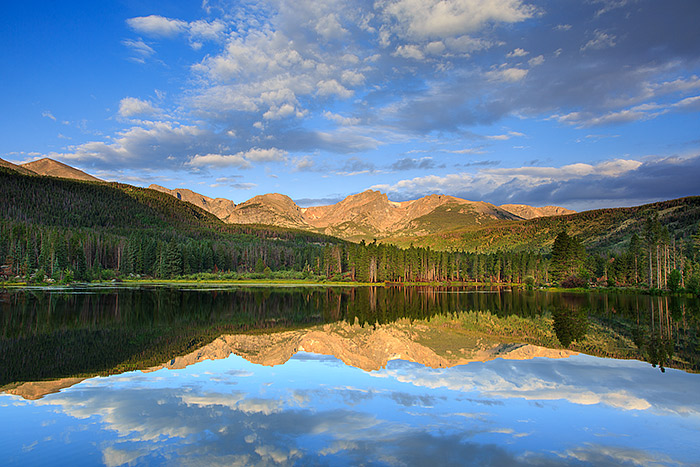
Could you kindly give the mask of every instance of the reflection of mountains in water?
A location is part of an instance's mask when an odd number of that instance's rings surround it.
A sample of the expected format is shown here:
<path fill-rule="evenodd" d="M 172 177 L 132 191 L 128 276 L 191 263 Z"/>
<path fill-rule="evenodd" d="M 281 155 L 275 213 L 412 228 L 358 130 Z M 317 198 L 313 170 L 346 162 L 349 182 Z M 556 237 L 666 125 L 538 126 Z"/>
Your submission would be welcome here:
<path fill-rule="evenodd" d="M 226 336 L 252 331 L 258 333 L 303 328 L 311 330 L 272 335 L 287 338 L 239 336 L 219 343 L 222 357 L 236 352 L 254 362 L 268 364 L 285 362 L 299 349 L 335 355 L 346 363 L 366 369 L 380 368 L 391 358 L 413 360 L 435 368 L 515 353 L 516 348 L 481 348 L 482 354 L 473 356 L 465 329 L 488 336 L 507 336 L 505 340 L 558 348 L 570 341 L 572 350 L 605 357 L 643 359 L 658 366 L 700 371 L 699 336 L 700 303 L 697 299 L 635 295 L 555 293 L 496 288 L 471 290 L 459 287 L 298 287 L 294 288 L 230 287 L 208 290 L 178 286 L 147 288 L 97 288 L 5 291 L 0 294 L 0 391 L 28 381 L 54 381 L 59 378 L 88 377 L 161 366 L 165 361 L 173 364 L 184 355 L 196 362 L 194 354 L 201 354 L 200 359 L 213 358 L 213 347 L 197 350 Z M 342 322 L 365 324 L 365 330 L 345 331 Z M 313 335 L 311 331 L 333 330 L 335 337 Z M 414 330 L 421 324 L 433 329 L 429 333 Z M 412 321 L 415 327 L 410 333 L 401 325 Z M 429 347 L 434 355 L 419 350 L 415 344 Z M 443 330 L 435 342 L 430 340 L 437 329 Z M 402 328 L 411 342 L 396 334 Z M 478 345 L 498 344 L 482 338 Z"/>
<path fill-rule="evenodd" d="M 161 369 L 181 369 L 204 360 L 215 360 L 227 358 L 232 354 L 239 355 L 252 363 L 269 366 L 284 364 L 300 351 L 333 356 L 346 364 L 367 371 L 378 370 L 385 367 L 388 361 L 399 359 L 421 364 L 431 368 L 446 368 L 473 362 L 483 362 L 499 358 L 515 360 L 524 360 L 537 357 L 564 358 L 577 353 L 567 350 L 553 349 L 527 344 L 499 342 L 493 339 L 472 335 L 456 329 L 439 328 L 403 319 L 391 324 L 372 326 L 363 326 L 342 322 L 317 326 L 305 329 L 263 334 L 229 334 L 220 336 L 212 342 L 188 354 L 173 358 L 168 362 L 144 371 L 153 371 Z M 81 382 L 85 378 L 64 378 L 56 380 L 24 383 L 5 392 L 34 400 Z"/>
<path fill-rule="evenodd" d="M 475 362 L 483 362 L 499 358 L 518 360 L 530 359 L 535 357 L 564 358 L 577 353 L 567 350 L 546 348 L 528 344 L 499 342 L 495 340 L 447 328 L 438 328 L 419 323 L 411 323 L 406 319 L 392 324 L 362 327 L 357 322 L 353 325 L 343 322 L 318 326 L 308 329 L 258 335 L 244 334 L 224 335 L 200 349 L 187 355 L 176 358 L 158 368 L 180 369 L 202 360 L 225 358 L 232 353 L 241 356 L 252 363 L 270 366 L 284 364 L 298 352 L 306 352 L 334 356 L 346 364 L 367 371 L 378 370 L 385 367 L 388 361 L 399 359 L 421 364 L 431 368 L 445 368 Z"/>

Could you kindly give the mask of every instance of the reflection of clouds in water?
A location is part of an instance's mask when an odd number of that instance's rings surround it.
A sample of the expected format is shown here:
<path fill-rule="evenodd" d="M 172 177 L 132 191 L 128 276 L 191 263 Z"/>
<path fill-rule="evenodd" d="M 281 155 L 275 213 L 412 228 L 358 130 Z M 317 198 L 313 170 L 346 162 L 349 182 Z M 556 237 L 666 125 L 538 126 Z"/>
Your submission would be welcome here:
<path fill-rule="evenodd" d="M 661 374 L 644 362 L 607 360 L 585 356 L 578 356 L 559 361 L 554 366 L 548 358 L 514 362 L 498 359 L 486 364 L 474 363 L 453 368 L 447 371 L 432 369 L 406 362 L 390 363 L 386 369 L 379 372 L 398 381 L 432 389 L 443 388 L 463 392 L 478 391 L 482 396 L 500 398 L 523 398 L 527 400 L 564 400 L 581 405 L 603 404 L 623 410 L 646 410 L 652 408 L 681 414 L 700 413 L 700 403 L 693 395 L 700 393 L 700 378 L 674 369 Z"/>
<path fill-rule="evenodd" d="M 43 404 L 60 407 L 63 412 L 77 418 L 88 419 L 97 414 L 104 427 L 119 434 L 119 444 L 103 445 L 102 452 L 104 464 L 115 466 L 134 461 L 148 463 L 147 455 L 163 459 L 175 454 L 182 463 L 242 465 L 258 464 L 283 465 L 292 464 L 303 459 L 303 463 L 332 463 L 334 459 L 349 463 L 416 464 L 433 463 L 457 465 L 470 458 L 479 459 L 492 464 L 517 464 L 518 460 L 501 448 L 467 442 L 465 435 L 434 435 L 419 425 L 412 426 L 380 419 L 371 414 L 342 409 L 322 411 L 293 409 L 283 410 L 283 403 L 274 399 L 249 398 L 238 392 L 229 394 L 169 389 L 114 389 L 105 387 L 70 391 L 44 399 Z M 512 430 L 488 428 L 482 432 L 512 433 Z M 179 443 L 168 442 L 177 438 Z"/>
<path fill-rule="evenodd" d="M 665 455 L 632 448 L 613 446 L 609 446 L 587 443 L 582 446 L 568 450 L 557 455 L 568 460 L 574 460 L 597 466 L 606 465 L 631 465 L 653 467 L 659 466 L 679 465 L 683 464 Z"/>
<path fill-rule="evenodd" d="M 254 373 L 250 371 L 246 370 L 237 369 L 233 369 L 225 372 L 226 375 L 228 375 L 236 377 L 249 377 L 254 376 Z"/>
<path fill-rule="evenodd" d="M 404 392 L 393 392 L 390 397 L 398 404 L 407 407 L 417 406 L 426 407 L 432 407 L 435 402 L 435 398 L 430 396 L 424 395 L 415 395 Z"/>
<path fill-rule="evenodd" d="M 147 454 L 148 450 L 142 449 L 129 450 L 127 449 L 120 449 L 110 446 L 108 446 L 102 450 L 103 458 L 103 463 L 108 467 L 115 467 L 130 463 Z"/>
<path fill-rule="evenodd" d="M 198 366 L 205 375 L 240 381 L 234 392 L 225 382 L 195 380 L 192 372 L 161 370 L 150 385 L 139 378 L 102 378 L 35 402 L 39 405 L 55 407 L 92 428 L 99 427 L 117 434 L 117 441 L 100 441 L 103 462 L 108 465 L 163 462 L 174 459 L 183 464 L 257 465 L 330 464 L 462 465 L 466 463 L 499 465 L 540 464 L 634 464 L 636 458 L 645 465 L 664 460 L 633 448 L 588 444 L 601 429 L 580 432 L 576 439 L 554 440 L 567 422 L 558 420 L 548 427 L 538 417 L 542 411 L 530 406 L 538 400 L 560 398 L 579 404 L 602 403 L 602 407 L 642 407 L 659 398 L 662 390 L 670 397 L 662 407 L 693 407 L 692 396 L 676 397 L 673 392 L 695 387 L 685 381 L 689 375 L 667 372 L 660 382 L 654 379 L 659 373 L 638 362 L 611 362 L 585 357 L 563 360 L 495 361 L 446 369 L 432 369 L 401 361 L 390 362 L 388 369 L 368 374 L 351 369 L 330 379 L 323 373 L 326 361 L 304 362 L 307 379 L 298 380 L 298 366 L 288 370 L 296 388 L 285 383 L 283 367 L 274 370 L 245 363 L 237 357 Z M 562 416 L 590 410 L 558 403 Z M 280 373 L 273 388 L 263 388 L 263 382 Z M 164 386 L 161 374 L 181 376 L 167 379 L 169 386 Z M 669 389 L 675 378 L 684 382 Z M 529 403 L 515 401 L 511 398 L 532 399 Z M 638 442 L 632 438 L 627 442 L 636 447 Z M 237 364 L 244 369 L 230 369 Z"/>

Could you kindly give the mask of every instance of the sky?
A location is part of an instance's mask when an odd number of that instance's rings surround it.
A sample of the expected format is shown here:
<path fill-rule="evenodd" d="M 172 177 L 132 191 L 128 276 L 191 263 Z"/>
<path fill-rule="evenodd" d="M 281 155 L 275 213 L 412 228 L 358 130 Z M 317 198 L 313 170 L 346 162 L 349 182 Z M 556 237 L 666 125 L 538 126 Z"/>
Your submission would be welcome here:
<path fill-rule="evenodd" d="M 700 194 L 700 2 L 693 0 L 384 0 L 154 1 L 148 0 L 40 2 L 31 0 L 6 4 L 0 23 L 0 97 L 0 158 L 19 163 L 49 156 L 104 179 L 144 186 L 154 183 L 241 202 L 261 193 L 284 193 L 303 206 L 329 204 L 367 189 L 381 190 L 396 202 L 436 193 L 501 204 L 557 205 L 579 210 L 630 205 Z"/>

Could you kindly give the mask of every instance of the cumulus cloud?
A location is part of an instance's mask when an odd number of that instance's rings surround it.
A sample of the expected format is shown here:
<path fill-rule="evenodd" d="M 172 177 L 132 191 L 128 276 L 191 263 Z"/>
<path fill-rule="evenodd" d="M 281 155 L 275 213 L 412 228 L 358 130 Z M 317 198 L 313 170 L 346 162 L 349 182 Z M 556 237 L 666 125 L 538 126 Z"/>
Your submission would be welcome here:
<path fill-rule="evenodd" d="M 459 36 L 476 32 L 486 25 L 496 23 L 515 23 L 528 19 L 534 15 L 535 9 L 519 0 L 500 0 L 494 1 L 472 0 L 382 0 L 375 3 L 387 20 L 387 25 L 393 33 L 403 39 L 418 40 L 440 39 Z"/>
<path fill-rule="evenodd" d="M 521 48 L 517 48 L 510 52 L 505 56 L 508 58 L 523 57 L 529 54 L 530 53 Z"/>
<path fill-rule="evenodd" d="M 210 131 L 202 129 L 195 125 L 183 125 L 172 122 L 152 121 L 143 121 L 141 126 L 135 126 L 122 131 L 107 141 L 93 141 L 69 147 L 63 153 L 51 153 L 47 156 L 64 160 L 70 163 L 79 162 L 97 167 L 110 169 L 117 168 L 170 167 L 179 168 L 188 155 L 199 150 L 212 150 L 221 144 L 221 138 Z"/>
<path fill-rule="evenodd" d="M 152 114 L 156 112 L 157 110 L 151 102 L 132 97 L 124 97 L 119 104 L 119 114 L 123 117 L 131 117 L 137 115 Z"/>
<path fill-rule="evenodd" d="M 421 50 L 417 45 L 411 44 L 406 45 L 399 45 L 393 55 L 416 60 L 421 60 L 425 58 L 425 56 Z"/>
<path fill-rule="evenodd" d="M 362 121 L 358 118 L 352 117 L 345 117 L 341 115 L 328 111 L 324 111 L 323 114 L 324 118 L 325 118 L 343 126 L 351 126 L 358 125 Z"/>
<path fill-rule="evenodd" d="M 698 194 L 696 181 L 700 175 L 700 155 L 688 158 L 669 157 L 643 160 L 615 159 L 593 164 L 578 163 L 555 167 L 482 168 L 475 173 L 464 172 L 442 176 L 430 175 L 402 180 L 392 185 L 376 185 L 371 188 L 388 192 L 393 199 L 413 199 L 433 193 L 446 193 L 465 198 L 489 201 L 495 204 L 520 203 L 537 205 L 560 204 L 580 210 L 594 207 L 602 202 L 612 206 L 631 205 Z"/>
<path fill-rule="evenodd" d="M 194 155 L 186 164 L 193 167 L 236 167 L 242 169 L 246 169 L 251 167 L 253 162 L 280 162 L 286 160 L 287 152 L 276 148 L 261 149 L 259 148 L 253 148 L 247 151 L 234 154 L 216 154 Z"/>
<path fill-rule="evenodd" d="M 326 153 L 357 154 L 408 141 L 420 148 L 430 147 L 437 169 L 448 152 L 426 143 L 432 137 L 454 138 L 466 153 L 482 153 L 484 148 L 470 148 L 476 127 L 494 145 L 518 135 L 494 129 L 507 118 L 536 119 L 554 127 L 570 124 L 574 129 L 631 125 L 669 115 L 699 111 L 700 32 L 692 18 L 700 14 L 700 5 L 679 2 L 614 5 L 595 1 L 570 4 L 517 0 L 385 0 L 356 2 L 299 0 L 268 2 L 238 2 L 225 7 L 215 2 L 204 2 L 204 17 L 185 20 L 156 14 L 126 20 L 133 37 L 123 40 L 133 60 L 141 63 L 153 58 L 167 40 L 185 42 L 197 49 L 189 54 L 199 58 L 185 64 L 188 74 L 182 94 L 170 90 L 166 100 L 128 97 L 120 102 L 119 114 L 130 127 L 97 141 L 90 141 L 56 152 L 67 160 L 84 161 L 103 168 L 121 164 L 194 170 L 212 167 L 251 168 L 255 163 L 288 162 L 291 170 L 341 169 L 338 164 L 325 161 Z M 161 113 L 156 105 L 176 110 L 180 123 L 142 124 L 133 118 Z M 275 148 L 286 153 L 256 160 L 255 148 Z M 374 166 L 388 169 L 392 162 L 386 160 Z M 368 172 L 364 170 L 339 170 L 342 174 Z M 510 174 L 514 186 L 525 182 Z M 318 129 L 319 120 L 333 130 Z M 405 154 L 405 148 L 396 148 L 395 154 Z"/>
<path fill-rule="evenodd" d="M 522 80 L 528 74 L 528 70 L 516 67 L 509 67 L 490 71 L 486 73 L 487 78 L 494 81 L 498 81 L 509 82 L 513 83 Z"/>
<path fill-rule="evenodd" d="M 127 23 L 131 28 L 140 33 L 156 36 L 169 37 L 173 37 L 186 30 L 187 22 L 180 20 L 171 19 L 156 15 L 151 15 L 144 17 L 138 17 L 127 19 Z"/>

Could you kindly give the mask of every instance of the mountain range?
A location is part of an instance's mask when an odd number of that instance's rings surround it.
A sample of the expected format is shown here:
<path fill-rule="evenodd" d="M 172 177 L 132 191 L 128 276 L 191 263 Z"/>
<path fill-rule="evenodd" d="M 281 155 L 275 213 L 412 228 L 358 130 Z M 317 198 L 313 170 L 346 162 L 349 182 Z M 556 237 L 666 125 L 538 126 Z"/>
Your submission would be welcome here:
<path fill-rule="evenodd" d="M 555 206 L 537 207 L 513 204 L 498 206 L 483 201 L 470 201 L 451 196 L 434 194 L 414 200 L 399 202 L 390 201 L 385 193 L 371 190 L 349 196 L 336 204 L 301 208 L 290 197 L 276 193 L 256 196 L 240 204 L 221 198 L 212 199 L 187 189 L 170 189 L 153 184 L 149 188 L 163 192 L 196 205 L 212 213 L 227 223 L 240 224 L 266 224 L 321 233 L 352 241 L 392 238 L 408 238 L 450 231 L 468 226 L 484 226 L 504 221 L 519 221 L 538 217 L 571 214 L 575 211 Z"/>
<path fill-rule="evenodd" d="M 0 166 L 14 170 L 25 175 L 37 175 L 88 181 L 101 182 L 104 181 L 70 166 L 48 158 L 45 158 L 21 164 L 13 164 L 0 158 Z"/>
<path fill-rule="evenodd" d="M 603 209 L 578 213 L 558 206 L 533 207 L 521 204 L 506 204 L 499 206 L 480 201 L 470 201 L 447 195 L 431 195 L 415 200 L 399 202 L 390 201 L 385 193 L 370 190 L 349 196 L 338 203 L 326 206 L 300 207 L 290 197 L 276 193 L 259 195 L 239 204 L 224 198 L 211 198 L 184 188 L 169 189 L 155 184 L 145 189 L 104 182 L 122 189 L 136 190 L 148 197 L 166 194 L 183 202 L 182 207 L 198 208 L 230 225 L 267 226 L 300 231 L 313 235 L 320 234 L 357 242 L 363 240 L 394 244 L 403 247 L 414 246 L 428 246 L 436 250 L 459 250 L 485 252 L 516 250 L 548 251 L 558 232 L 565 230 L 578 237 L 586 247 L 609 249 L 624 247 L 633 233 L 642 234 L 646 217 L 657 215 L 663 225 L 680 238 L 694 234 L 700 214 L 700 197 L 691 197 L 634 207 Z M 28 175 L 42 175 L 94 182 L 102 181 L 77 169 L 50 159 L 43 159 L 19 165 L 0 160 L 0 166 Z"/>
<path fill-rule="evenodd" d="M 336 204 L 302 208 L 286 195 L 275 193 L 259 195 L 239 204 L 224 198 L 211 198 L 184 188 L 171 189 L 153 184 L 148 188 L 165 193 L 208 211 L 226 223 L 233 224 L 258 224 L 289 228 L 329 235 L 352 241 L 394 238 L 408 238 L 448 232 L 469 226 L 481 227 L 504 221 L 517 221 L 547 216 L 570 214 L 575 211 L 555 206 L 535 207 L 517 204 L 509 204 L 498 206 L 482 201 L 470 201 L 451 196 L 434 194 L 415 200 L 399 202 L 390 201 L 385 193 L 371 190 L 349 196 Z M 3 166 L 27 173 L 64 178 L 98 182 L 102 180 L 72 167 L 48 158 L 19 165 L 0 160 Z"/>

